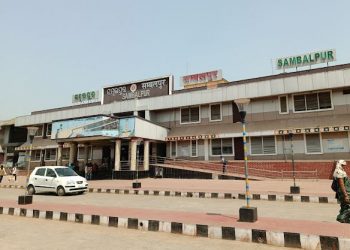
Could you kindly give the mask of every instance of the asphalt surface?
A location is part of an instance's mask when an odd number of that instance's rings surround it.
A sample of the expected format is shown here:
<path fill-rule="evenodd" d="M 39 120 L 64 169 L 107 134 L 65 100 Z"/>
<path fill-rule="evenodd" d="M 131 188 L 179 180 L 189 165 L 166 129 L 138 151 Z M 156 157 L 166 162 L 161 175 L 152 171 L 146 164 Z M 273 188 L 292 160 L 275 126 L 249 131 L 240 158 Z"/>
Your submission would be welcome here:
<path fill-rule="evenodd" d="M 169 211 L 192 212 L 231 215 L 238 215 L 239 208 L 245 205 L 245 200 L 229 199 L 210 199 L 196 198 L 176 197 L 154 196 L 123 194 L 93 193 L 86 193 L 82 195 L 72 195 L 60 197 L 53 194 L 42 194 L 34 195 L 33 202 L 54 204 L 89 205 L 105 207 L 151 209 Z M 258 208 L 258 217 L 268 217 L 289 219 L 315 221 L 334 222 L 339 210 L 339 205 L 330 203 L 309 203 L 293 202 L 253 200 L 250 205 Z M 1 200 L 6 200 L 17 201 L 18 196 L 24 194 L 24 190 L 18 189 L 0 188 L 0 194 Z"/>
<path fill-rule="evenodd" d="M 226 250 L 242 249 L 249 250 L 290 250 L 293 248 L 277 247 L 268 245 L 235 241 L 212 239 L 186 236 L 166 233 L 143 231 L 129 229 L 105 227 L 101 226 L 37 219 L 27 218 L 15 216 L 0 215 L 0 225 L 1 231 L 0 238 L 1 244 L 0 248 L 10 250 L 42 250 L 79 249 L 90 250 L 102 249 L 106 250 L 111 249 L 118 249 L 131 250 L 135 249 L 152 250 L 190 250 L 194 249 L 209 250 L 215 249 Z"/>

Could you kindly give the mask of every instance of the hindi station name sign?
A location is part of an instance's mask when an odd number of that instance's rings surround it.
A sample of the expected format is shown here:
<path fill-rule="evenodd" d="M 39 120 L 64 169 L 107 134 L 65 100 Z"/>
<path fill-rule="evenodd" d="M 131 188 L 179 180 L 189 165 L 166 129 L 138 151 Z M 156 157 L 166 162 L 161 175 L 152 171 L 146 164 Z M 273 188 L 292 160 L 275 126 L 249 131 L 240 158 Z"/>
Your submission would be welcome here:
<path fill-rule="evenodd" d="M 186 87 L 186 86 L 215 81 L 222 80 L 222 70 L 215 70 L 213 71 L 207 72 L 189 75 L 183 76 L 180 79 L 182 85 Z"/>

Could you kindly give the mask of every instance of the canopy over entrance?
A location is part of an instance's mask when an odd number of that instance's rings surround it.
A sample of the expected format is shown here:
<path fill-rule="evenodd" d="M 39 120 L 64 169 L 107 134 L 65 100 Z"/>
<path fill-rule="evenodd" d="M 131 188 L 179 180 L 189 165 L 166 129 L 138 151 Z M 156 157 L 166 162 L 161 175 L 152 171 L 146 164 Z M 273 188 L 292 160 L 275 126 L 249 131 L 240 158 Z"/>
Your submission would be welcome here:
<path fill-rule="evenodd" d="M 75 141 L 98 140 L 112 138 L 133 138 L 137 137 L 147 139 L 160 141 L 164 141 L 168 133 L 168 129 L 141 118 L 132 116 L 132 117 L 117 118 L 101 115 L 99 116 L 86 117 L 74 119 L 54 121 L 52 125 L 52 130 L 51 139 L 58 141 Z"/>

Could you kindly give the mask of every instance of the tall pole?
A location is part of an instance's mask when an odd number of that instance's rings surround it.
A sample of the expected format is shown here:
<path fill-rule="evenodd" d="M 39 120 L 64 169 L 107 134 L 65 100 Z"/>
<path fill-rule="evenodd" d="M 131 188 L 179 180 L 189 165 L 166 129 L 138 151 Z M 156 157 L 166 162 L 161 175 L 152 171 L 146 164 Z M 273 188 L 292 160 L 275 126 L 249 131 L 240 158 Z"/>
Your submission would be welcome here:
<path fill-rule="evenodd" d="M 29 158 L 27 158 L 28 162 L 27 163 L 27 181 L 28 183 L 30 171 L 30 162 L 33 149 L 33 142 L 34 136 L 36 132 L 39 129 L 36 127 L 27 127 L 29 143 L 30 143 L 29 154 Z M 28 195 L 28 190 L 27 183 L 26 184 L 25 191 L 24 195 L 18 197 L 18 204 L 24 205 L 28 204 L 32 204 L 32 198 L 33 198 L 32 194 Z M 26 154 L 27 156 L 27 153 Z"/>
<path fill-rule="evenodd" d="M 244 157 L 245 175 L 246 192 L 245 197 L 246 195 L 246 207 L 249 208 L 250 206 L 250 195 L 249 186 L 248 169 L 248 164 L 247 151 L 246 134 L 245 118 L 242 119 L 243 138 L 244 153 Z"/>
<path fill-rule="evenodd" d="M 139 145 L 137 145 L 137 149 L 136 160 L 136 182 L 138 182 L 138 172 L 139 168 L 138 170 L 139 166 L 139 161 L 138 163 L 139 159 Z"/>
<path fill-rule="evenodd" d="M 239 113 L 241 119 L 243 134 L 243 142 L 244 156 L 245 178 L 245 183 L 246 195 L 245 193 L 246 201 L 246 206 L 241 207 L 239 211 L 239 221 L 244 222 L 255 222 L 257 219 L 257 208 L 255 207 L 250 207 L 250 193 L 249 188 L 248 167 L 248 154 L 246 136 L 247 138 L 246 129 L 246 122 L 245 124 L 246 111 L 242 110 Z M 240 102 L 242 105 L 248 103 L 249 99 L 244 100 L 243 98 Z"/>
<path fill-rule="evenodd" d="M 290 187 L 290 193 L 295 194 L 299 194 L 300 192 L 300 187 L 298 186 L 296 186 L 296 175 L 295 170 L 294 153 L 293 137 L 293 133 L 290 130 L 289 135 L 289 136 L 291 143 L 291 156 L 292 164 L 293 180 L 293 186 Z"/>
<path fill-rule="evenodd" d="M 293 175 L 293 179 L 294 187 L 296 186 L 295 177 L 295 171 L 294 156 L 293 141 L 293 135 L 292 133 L 291 140 L 291 155 L 292 165 Z"/>

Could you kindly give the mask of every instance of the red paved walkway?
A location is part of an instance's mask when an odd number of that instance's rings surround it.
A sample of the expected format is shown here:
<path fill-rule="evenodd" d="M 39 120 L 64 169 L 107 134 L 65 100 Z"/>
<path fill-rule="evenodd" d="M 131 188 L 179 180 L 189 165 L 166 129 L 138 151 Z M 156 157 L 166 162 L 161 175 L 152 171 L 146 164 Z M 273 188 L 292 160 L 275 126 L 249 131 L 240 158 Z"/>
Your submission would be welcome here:
<path fill-rule="evenodd" d="M 238 222 L 238 218 L 237 215 L 229 215 L 211 214 L 187 212 L 169 211 L 151 209 L 144 209 L 107 207 L 80 205 L 54 204 L 36 202 L 30 205 L 18 205 L 17 202 L 8 200 L 1 200 L 0 205 L 2 207 L 24 208 L 28 209 L 44 211 L 50 211 L 85 214 L 92 215 L 111 216 L 125 218 L 135 218 L 149 220 L 156 220 L 168 222 L 178 222 L 186 224 L 197 224 L 217 226 L 227 226 L 245 229 L 258 229 L 277 232 L 293 232 L 310 235 L 321 235 L 339 237 L 350 238 L 350 228 L 348 224 L 344 224 L 328 222 L 322 222 L 280 219 L 268 218 L 259 217 L 257 222 L 252 223 Z"/>

